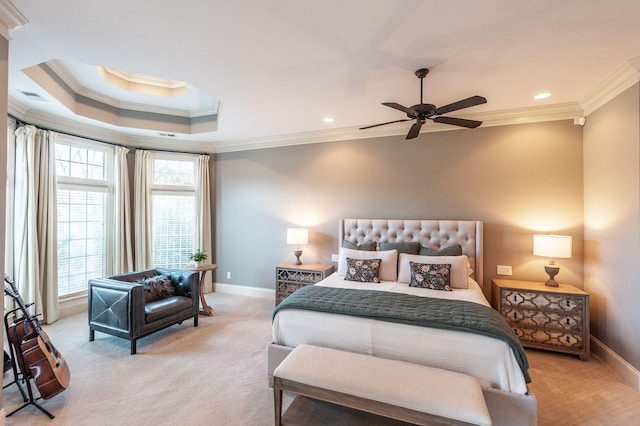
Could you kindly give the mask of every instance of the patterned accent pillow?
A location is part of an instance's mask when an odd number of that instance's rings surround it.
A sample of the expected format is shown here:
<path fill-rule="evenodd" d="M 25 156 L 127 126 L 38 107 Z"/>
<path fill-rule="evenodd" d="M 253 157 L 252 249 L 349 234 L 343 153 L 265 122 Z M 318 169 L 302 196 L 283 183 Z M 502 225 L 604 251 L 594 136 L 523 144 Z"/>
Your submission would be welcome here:
<path fill-rule="evenodd" d="M 417 287 L 437 290 L 452 291 L 452 288 L 450 284 L 450 278 L 451 264 L 426 264 L 411 262 L 410 260 L 411 276 L 410 287 Z"/>
<path fill-rule="evenodd" d="M 347 271 L 345 275 L 345 280 L 361 282 L 367 282 L 378 283 L 380 282 L 379 275 L 381 263 L 381 259 L 358 259 L 346 258 L 347 266 Z"/>
<path fill-rule="evenodd" d="M 139 280 L 139 283 L 143 284 L 144 288 L 144 293 L 145 303 L 147 303 L 163 299 L 175 295 L 175 290 L 169 276 L 165 275 L 157 275 L 152 277 Z"/>

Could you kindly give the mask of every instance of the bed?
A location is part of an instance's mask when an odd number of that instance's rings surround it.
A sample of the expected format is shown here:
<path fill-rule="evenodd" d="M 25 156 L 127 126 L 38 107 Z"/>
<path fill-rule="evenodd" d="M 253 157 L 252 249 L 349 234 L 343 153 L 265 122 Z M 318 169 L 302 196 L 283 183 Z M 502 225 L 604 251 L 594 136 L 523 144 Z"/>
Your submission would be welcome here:
<path fill-rule="evenodd" d="M 493 314 L 483 293 L 483 224 L 479 221 L 436 220 L 340 219 L 338 234 L 340 257 L 337 272 L 315 285 L 309 297 L 321 296 L 342 298 L 355 293 L 375 297 L 394 302 L 398 298 L 429 299 L 446 307 L 449 299 L 462 300 L 465 305 Z M 495 424 L 536 424 L 536 399 L 527 387 L 526 354 L 523 367 L 522 356 L 507 341 L 449 328 L 435 328 L 321 311 L 315 311 L 293 305 L 288 309 L 276 310 L 273 318 L 272 341 L 268 349 L 269 375 L 292 348 L 303 343 L 394 359 L 456 371 L 477 377 L 482 385 L 487 404 Z M 450 265 L 445 273 L 450 274 L 450 291 L 445 291 L 411 287 L 408 283 L 414 278 L 410 271 L 428 253 L 429 262 Z M 381 259 L 376 283 L 345 280 L 347 261 L 354 263 L 354 259 Z M 424 255 L 403 253 L 407 244 L 420 247 Z M 368 243 L 378 246 L 378 251 L 362 251 Z M 451 249 L 455 249 L 451 256 L 436 256 Z"/>

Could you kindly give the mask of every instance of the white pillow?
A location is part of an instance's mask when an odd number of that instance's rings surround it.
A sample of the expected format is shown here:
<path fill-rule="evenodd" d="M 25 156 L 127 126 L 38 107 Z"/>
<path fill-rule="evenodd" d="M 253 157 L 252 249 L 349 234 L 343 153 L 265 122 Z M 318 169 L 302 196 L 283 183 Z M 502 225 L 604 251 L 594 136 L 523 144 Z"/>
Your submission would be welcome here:
<path fill-rule="evenodd" d="M 451 287 L 455 288 L 464 289 L 468 288 L 468 269 L 467 271 L 468 258 L 466 255 L 456 256 L 424 256 L 401 253 L 399 258 L 398 279 L 396 281 L 409 284 L 411 281 L 411 270 L 409 262 L 428 264 L 451 264 L 450 283 Z"/>
<path fill-rule="evenodd" d="M 380 280 L 389 281 L 397 281 L 397 264 L 398 254 L 397 250 L 377 251 L 370 251 L 356 250 L 345 248 L 339 248 L 338 275 L 342 277 L 346 276 L 347 266 L 346 258 L 357 259 L 381 259 L 381 265 L 379 275 Z"/>

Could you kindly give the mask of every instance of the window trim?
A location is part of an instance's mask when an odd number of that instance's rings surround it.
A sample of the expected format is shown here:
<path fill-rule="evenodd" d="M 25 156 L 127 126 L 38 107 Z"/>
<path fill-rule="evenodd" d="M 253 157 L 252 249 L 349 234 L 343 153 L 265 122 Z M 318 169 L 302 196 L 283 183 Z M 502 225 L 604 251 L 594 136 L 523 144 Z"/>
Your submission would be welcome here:
<path fill-rule="evenodd" d="M 180 153 L 152 152 L 150 156 L 150 174 L 149 195 L 152 204 L 153 202 L 153 195 L 188 196 L 193 197 L 195 203 L 197 204 L 198 197 L 197 192 L 198 187 L 197 180 L 197 169 L 198 155 L 194 154 Z M 189 162 L 193 164 L 193 185 L 179 185 L 157 184 L 153 180 L 155 176 L 155 160 L 177 161 L 182 162 Z M 151 233 L 151 259 L 154 259 L 154 235 L 152 226 Z M 193 242 L 195 243 L 197 237 L 195 233 L 197 229 L 193 228 Z M 152 224 L 154 223 L 153 212 L 154 208 L 151 208 L 151 215 L 150 219 Z"/>
<path fill-rule="evenodd" d="M 192 154 L 159 152 L 152 152 L 150 156 L 150 185 L 149 183 L 150 190 L 161 189 L 164 187 L 179 190 L 193 190 L 194 192 L 197 190 L 196 173 L 196 168 L 198 159 L 198 155 Z M 193 175 L 194 186 L 184 185 L 176 185 L 158 184 L 154 182 L 155 172 L 155 160 L 190 162 L 194 164 Z"/>
<path fill-rule="evenodd" d="M 67 176 L 58 176 L 56 173 L 56 192 L 58 189 L 74 191 L 79 191 L 98 192 L 106 194 L 105 217 L 104 249 L 105 253 L 104 257 L 105 273 L 108 275 L 113 272 L 113 256 L 109 255 L 114 251 L 114 245 L 113 236 L 107 231 L 113 228 L 114 213 L 113 211 L 115 178 L 113 169 L 115 161 L 115 149 L 109 144 L 92 141 L 73 136 L 60 134 L 56 139 L 55 144 L 59 144 L 99 151 L 103 152 L 104 158 L 104 179 L 100 180 L 94 179 L 85 179 Z M 62 295 L 58 292 L 58 300 L 62 301 L 84 296 L 88 295 L 88 289 Z M 59 225 L 56 219 L 56 227 Z"/>

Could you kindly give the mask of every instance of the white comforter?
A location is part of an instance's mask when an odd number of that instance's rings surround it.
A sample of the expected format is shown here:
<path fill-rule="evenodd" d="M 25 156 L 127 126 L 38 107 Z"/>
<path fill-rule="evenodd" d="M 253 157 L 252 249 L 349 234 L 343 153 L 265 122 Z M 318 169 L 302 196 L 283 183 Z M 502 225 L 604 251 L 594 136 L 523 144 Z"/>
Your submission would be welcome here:
<path fill-rule="evenodd" d="M 518 364 L 509 346 L 501 340 L 470 333 L 400 324 L 364 318 L 310 311 L 286 309 L 278 312 L 273 322 L 272 332 L 273 342 L 284 346 L 293 347 L 303 343 L 384 357 L 461 372 L 477 377 L 483 386 L 496 388 L 508 392 L 523 394 L 527 392 L 526 382 Z M 470 278 L 469 289 L 455 289 L 451 292 L 431 290 L 410 287 L 406 284 L 395 282 L 384 282 L 376 284 L 346 281 L 335 273 L 315 285 L 361 289 L 372 289 L 431 297 L 465 300 L 489 306 L 478 284 Z"/>

